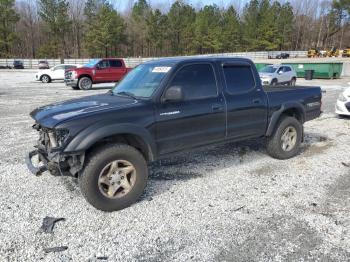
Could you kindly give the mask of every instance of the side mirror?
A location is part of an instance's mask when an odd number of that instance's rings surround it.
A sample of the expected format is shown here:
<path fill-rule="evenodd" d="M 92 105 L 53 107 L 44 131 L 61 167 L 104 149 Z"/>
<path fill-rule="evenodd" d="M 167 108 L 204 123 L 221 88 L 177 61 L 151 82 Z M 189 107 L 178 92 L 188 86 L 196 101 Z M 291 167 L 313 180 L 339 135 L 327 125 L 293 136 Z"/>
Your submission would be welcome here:
<path fill-rule="evenodd" d="M 172 101 L 171 102 L 179 101 L 183 100 L 183 94 L 182 87 L 180 86 L 171 86 L 171 87 L 167 89 L 163 97 L 162 102 Z"/>
<path fill-rule="evenodd" d="M 279 71 L 278 72 L 279 75 L 283 74 L 283 71 L 281 70 Z"/>

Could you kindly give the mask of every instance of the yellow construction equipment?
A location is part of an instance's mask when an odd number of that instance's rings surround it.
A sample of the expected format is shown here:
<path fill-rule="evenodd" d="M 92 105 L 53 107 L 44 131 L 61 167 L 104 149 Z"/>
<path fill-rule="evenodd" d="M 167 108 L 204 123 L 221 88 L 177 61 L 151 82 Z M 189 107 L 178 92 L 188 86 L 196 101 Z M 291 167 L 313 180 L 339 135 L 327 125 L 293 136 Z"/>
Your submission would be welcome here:
<path fill-rule="evenodd" d="M 312 48 L 308 50 L 307 57 L 309 58 L 320 57 L 321 55 L 320 51 L 316 48 Z"/>
<path fill-rule="evenodd" d="M 344 48 L 342 55 L 342 57 L 350 57 L 350 47 L 349 47 L 345 49 Z"/>
<path fill-rule="evenodd" d="M 334 47 L 330 48 L 332 49 L 327 49 L 326 52 L 326 57 L 338 57 L 340 53 L 339 49 L 338 49 Z"/>

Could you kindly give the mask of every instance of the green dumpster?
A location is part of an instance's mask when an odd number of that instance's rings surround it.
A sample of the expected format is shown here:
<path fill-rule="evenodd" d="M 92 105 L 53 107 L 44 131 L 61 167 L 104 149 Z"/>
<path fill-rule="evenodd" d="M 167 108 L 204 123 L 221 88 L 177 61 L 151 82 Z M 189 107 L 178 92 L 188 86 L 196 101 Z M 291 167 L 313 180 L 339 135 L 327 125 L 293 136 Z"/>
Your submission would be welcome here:
<path fill-rule="evenodd" d="M 272 65 L 268 63 L 255 63 L 255 65 L 258 71 L 268 65 Z"/>
<path fill-rule="evenodd" d="M 308 70 L 314 70 L 314 74 L 313 76 L 314 78 L 323 79 L 331 79 L 340 78 L 340 77 L 342 70 L 343 63 L 284 63 L 282 64 L 287 64 L 292 66 L 296 72 L 297 73 L 297 77 L 304 78 L 305 76 L 305 71 Z"/>

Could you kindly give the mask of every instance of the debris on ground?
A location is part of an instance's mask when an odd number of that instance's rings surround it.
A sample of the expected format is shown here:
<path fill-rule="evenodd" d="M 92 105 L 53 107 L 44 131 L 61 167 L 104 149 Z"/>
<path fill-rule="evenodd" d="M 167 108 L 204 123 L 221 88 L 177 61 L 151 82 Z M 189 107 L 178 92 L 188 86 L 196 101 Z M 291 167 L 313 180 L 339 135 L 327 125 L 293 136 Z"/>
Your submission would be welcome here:
<path fill-rule="evenodd" d="M 53 233 L 53 229 L 56 222 L 57 223 L 59 221 L 63 221 L 66 219 L 64 218 L 47 217 L 46 216 L 43 220 L 42 227 L 41 225 L 40 231 L 46 233 Z"/>
<path fill-rule="evenodd" d="M 341 162 L 342 165 L 346 167 L 350 167 L 350 163 Z"/>
<path fill-rule="evenodd" d="M 58 247 L 45 248 L 42 250 L 46 253 L 59 252 L 61 252 L 66 250 L 69 248 L 66 246 L 56 246 Z"/>
<path fill-rule="evenodd" d="M 232 211 L 236 211 L 235 212 L 240 210 L 246 207 L 245 205 L 242 206 L 237 208 Z"/>

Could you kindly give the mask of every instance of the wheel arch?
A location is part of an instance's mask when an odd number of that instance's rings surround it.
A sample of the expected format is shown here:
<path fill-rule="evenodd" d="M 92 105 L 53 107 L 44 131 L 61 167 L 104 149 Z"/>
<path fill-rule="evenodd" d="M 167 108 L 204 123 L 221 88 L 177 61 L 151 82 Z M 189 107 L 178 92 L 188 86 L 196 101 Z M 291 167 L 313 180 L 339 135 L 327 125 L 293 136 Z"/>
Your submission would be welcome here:
<path fill-rule="evenodd" d="M 68 144 L 64 150 L 65 153 L 74 152 L 84 152 L 87 154 L 96 148 L 100 146 L 104 145 L 108 143 L 124 143 L 132 146 L 138 149 L 143 155 L 147 161 L 154 161 L 156 153 L 156 148 L 155 143 L 151 135 L 145 128 L 130 124 L 121 125 L 117 124 L 113 125 L 104 126 L 97 128 L 94 126 L 88 128 L 84 130 L 74 137 L 72 141 Z"/>
<path fill-rule="evenodd" d="M 290 116 L 296 118 L 302 125 L 305 121 L 305 111 L 303 107 L 300 103 L 294 102 L 290 102 L 292 103 L 287 103 L 282 105 L 280 109 L 274 112 L 270 118 L 270 121 L 266 132 L 266 136 L 271 136 L 277 125 L 282 116 Z"/>
<path fill-rule="evenodd" d="M 40 79 L 41 82 L 43 80 L 41 79 L 45 76 L 48 76 L 50 82 L 52 79 L 53 78 L 49 75 L 45 73 L 41 75 L 39 79 Z"/>
<path fill-rule="evenodd" d="M 93 81 L 93 79 L 91 75 L 84 73 L 86 74 L 83 74 L 79 75 L 78 80 L 79 80 L 84 77 L 88 77 L 89 78 Z"/>

